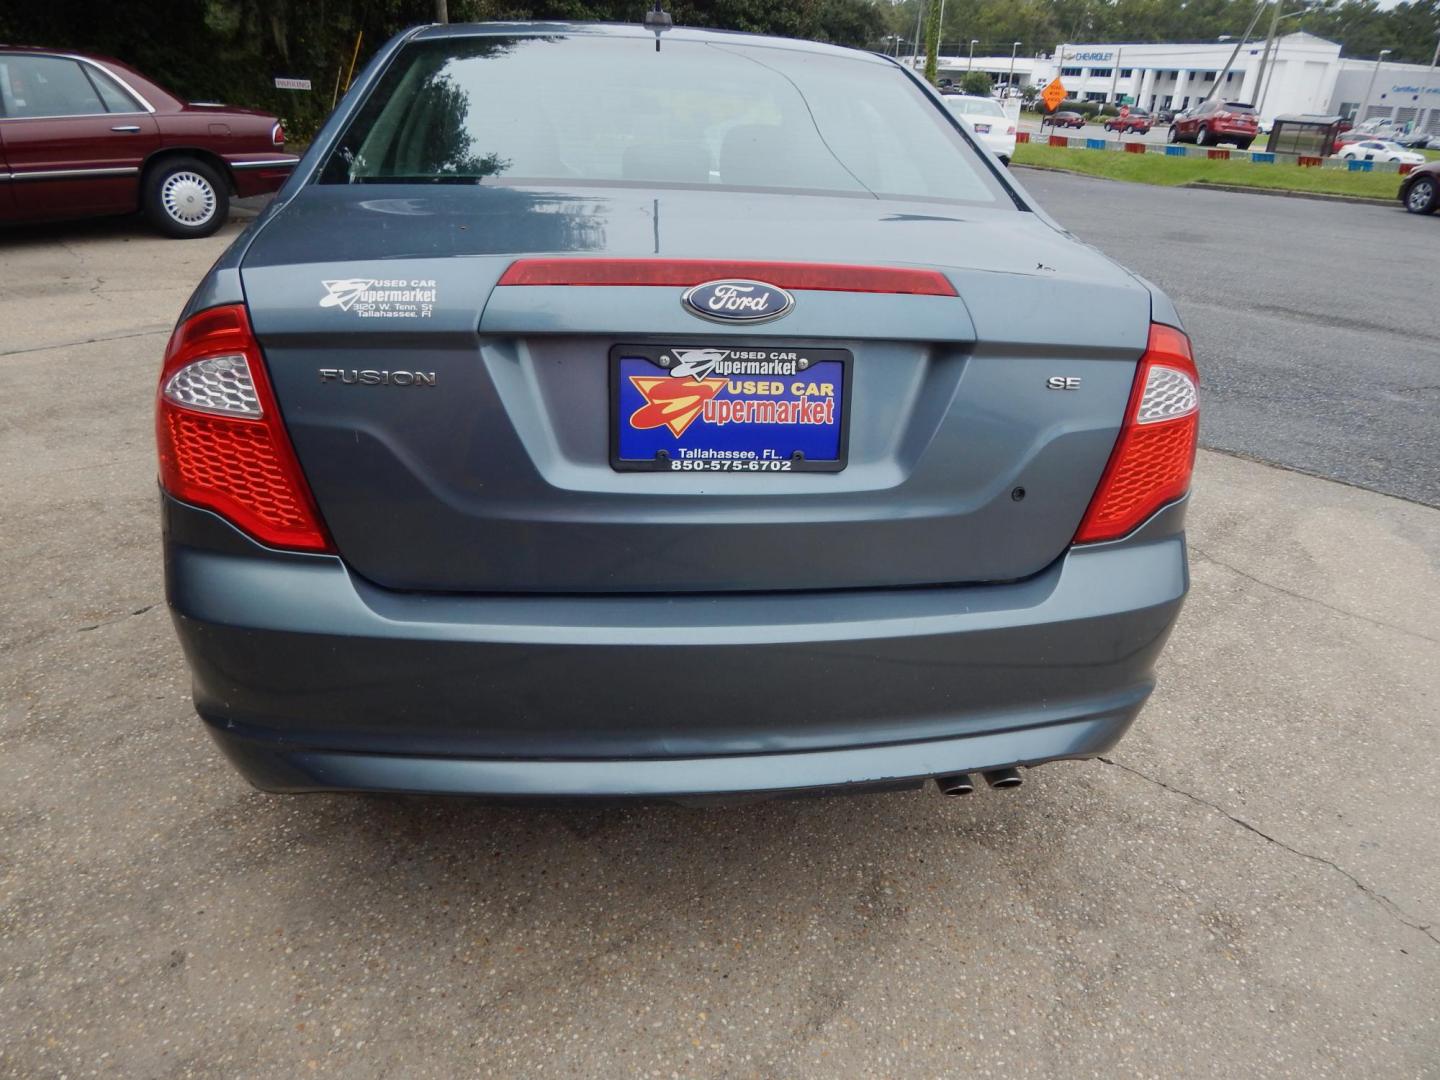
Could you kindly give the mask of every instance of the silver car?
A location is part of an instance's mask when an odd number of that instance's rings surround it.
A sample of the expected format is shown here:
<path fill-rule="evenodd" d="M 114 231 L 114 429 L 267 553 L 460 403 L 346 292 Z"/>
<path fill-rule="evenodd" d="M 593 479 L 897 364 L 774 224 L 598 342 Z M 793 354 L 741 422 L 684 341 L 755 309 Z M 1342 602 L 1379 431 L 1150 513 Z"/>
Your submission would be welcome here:
<path fill-rule="evenodd" d="M 518 797 L 694 797 L 917 786 L 934 777 L 947 793 L 1019 783 L 1019 767 L 1104 753 L 1125 733 L 1154 686 L 1153 667 L 1188 589 L 1183 523 L 1197 434 L 1197 372 L 1175 310 L 1162 293 L 1056 226 L 922 81 L 884 57 L 809 43 L 681 29 L 509 24 L 420 28 L 399 36 L 376 55 L 274 201 L 202 280 L 171 339 L 159 380 L 157 418 L 168 596 L 203 721 L 243 774 L 267 791 L 368 790 Z"/>

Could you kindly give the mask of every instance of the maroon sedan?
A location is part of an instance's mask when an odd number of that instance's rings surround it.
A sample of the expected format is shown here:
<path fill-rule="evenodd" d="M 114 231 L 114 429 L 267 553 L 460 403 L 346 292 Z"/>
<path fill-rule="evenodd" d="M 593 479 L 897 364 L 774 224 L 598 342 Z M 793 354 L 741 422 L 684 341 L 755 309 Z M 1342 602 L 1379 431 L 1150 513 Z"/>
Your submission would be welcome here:
<path fill-rule="evenodd" d="M 184 102 L 129 67 L 114 60 L 34 48 L 0 47 L 0 222 L 67 219 L 142 211 L 157 229 L 173 237 L 202 237 L 214 232 L 227 219 L 229 199 L 272 192 L 282 185 L 298 158 L 284 152 L 284 131 L 276 118 L 258 111 Z"/>
<path fill-rule="evenodd" d="M 1153 125 L 1153 119 L 1147 111 L 1142 109 L 1131 109 L 1118 116 L 1112 117 L 1105 122 L 1104 126 L 1106 131 L 1114 131 L 1123 134 L 1131 133 L 1142 134 L 1148 133 Z"/>
<path fill-rule="evenodd" d="M 1042 117 L 1041 122 L 1042 127 L 1048 123 L 1053 127 L 1064 127 L 1083 128 L 1086 123 L 1086 117 L 1081 113 L 1063 110 Z"/>

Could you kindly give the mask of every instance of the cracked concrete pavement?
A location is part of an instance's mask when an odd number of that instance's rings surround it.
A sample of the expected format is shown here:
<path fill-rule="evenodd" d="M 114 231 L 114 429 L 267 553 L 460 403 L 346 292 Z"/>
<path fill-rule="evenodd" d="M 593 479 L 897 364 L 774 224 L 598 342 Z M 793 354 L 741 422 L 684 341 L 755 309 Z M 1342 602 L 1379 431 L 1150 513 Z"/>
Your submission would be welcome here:
<path fill-rule="evenodd" d="M 1440 1077 L 1440 746 L 1440 510 L 1232 457 L 1202 452 L 1192 515 L 1193 595 L 1162 663 L 1160 689 L 1130 736 L 1105 760 L 1035 769 L 1021 790 L 946 801 L 930 792 L 687 810 L 664 806 L 511 808 L 441 800 L 264 796 L 245 788 L 191 716 L 184 666 L 162 603 L 149 410 L 160 351 L 186 292 L 237 227 L 205 243 L 155 240 L 133 223 L 106 223 L 0 237 L 0 547 L 9 556 L 0 614 L 0 1075 L 15 1076 L 848 1076 L 1319 1076 L 1359 1071 Z"/>

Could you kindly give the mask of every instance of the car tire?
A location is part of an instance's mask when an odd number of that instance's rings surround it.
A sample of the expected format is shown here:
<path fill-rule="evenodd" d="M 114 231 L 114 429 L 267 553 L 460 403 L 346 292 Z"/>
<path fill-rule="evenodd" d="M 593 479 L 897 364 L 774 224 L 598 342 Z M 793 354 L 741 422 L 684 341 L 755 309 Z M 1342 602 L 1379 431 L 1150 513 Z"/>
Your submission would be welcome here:
<path fill-rule="evenodd" d="M 1424 175 L 1413 181 L 1406 191 L 1404 203 L 1405 209 L 1412 213 L 1424 215 L 1434 213 L 1440 206 L 1440 186 L 1432 176 Z"/>
<path fill-rule="evenodd" d="M 213 234 L 228 220 L 229 202 L 228 186 L 214 167 L 198 159 L 189 157 L 164 158 L 146 173 L 142 189 L 142 208 L 148 220 L 160 232 L 173 238 L 202 238 Z"/>
<path fill-rule="evenodd" d="M 1196 141 L 1197 145 L 1203 146 L 1207 146 L 1211 145 L 1210 137 L 1210 133 L 1206 126 L 1202 125 L 1197 129 Z"/>
<path fill-rule="evenodd" d="M 1168 130 L 1167 141 L 1172 144 L 1178 144 L 1180 140 L 1178 130 L 1173 124 Z"/>
<path fill-rule="evenodd" d="M 1248 151 L 1253 143 L 1253 140 L 1237 140 L 1236 145 L 1237 149 L 1243 151 Z"/>

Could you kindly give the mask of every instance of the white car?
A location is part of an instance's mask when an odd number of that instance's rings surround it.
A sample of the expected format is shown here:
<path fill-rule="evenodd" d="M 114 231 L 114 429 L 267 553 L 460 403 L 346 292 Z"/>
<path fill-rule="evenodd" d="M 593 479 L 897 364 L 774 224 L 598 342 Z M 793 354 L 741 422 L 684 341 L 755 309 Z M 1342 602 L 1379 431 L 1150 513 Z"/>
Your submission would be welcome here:
<path fill-rule="evenodd" d="M 1394 142 L 1383 140 L 1366 140 L 1345 145 L 1336 157 L 1346 160 L 1360 160 L 1390 162 L 1405 164 L 1424 164 L 1427 159 L 1424 154 L 1407 149 Z"/>
<path fill-rule="evenodd" d="M 997 156 L 1007 164 L 1015 152 L 1016 140 L 1016 126 L 999 102 L 991 98 L 965 95 L 946 95 L 943 100 L 951 112 Z"/>

